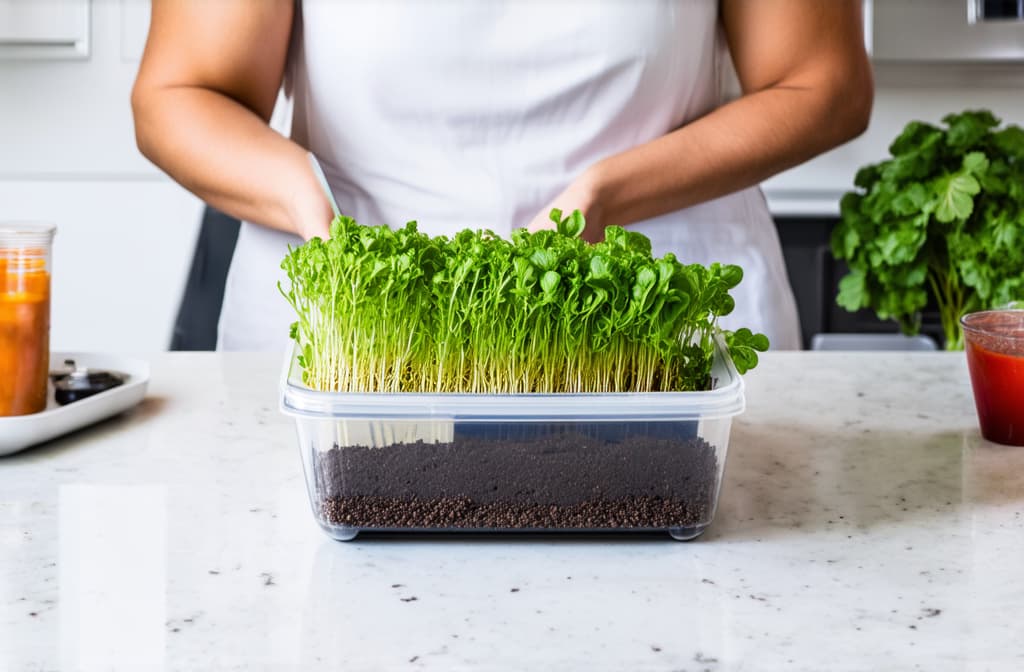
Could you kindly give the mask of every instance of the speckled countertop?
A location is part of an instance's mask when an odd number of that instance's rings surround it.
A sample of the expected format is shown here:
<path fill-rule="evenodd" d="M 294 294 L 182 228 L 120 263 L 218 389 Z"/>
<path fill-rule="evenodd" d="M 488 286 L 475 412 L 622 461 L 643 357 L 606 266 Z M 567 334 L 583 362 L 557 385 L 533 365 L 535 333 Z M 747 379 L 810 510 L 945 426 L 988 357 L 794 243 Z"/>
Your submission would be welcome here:
<path fill-rule="evenodd" d="M 326 538 L 310 515 L 291 421 L 277 412 L 278 356 L 173 354 L 154 357 L 150 397 L 134 412 L 61 440 L 0 460 L 0 670 L 491 670 L 1024 670 L 1024 452 L 980 440 L 961 354 L 770 354 L 747 379 L 748 410 L 735 423 L 716 523 L 699 540 L 685 544 L 666 539 L 390 539 L 337 543 Z"/>

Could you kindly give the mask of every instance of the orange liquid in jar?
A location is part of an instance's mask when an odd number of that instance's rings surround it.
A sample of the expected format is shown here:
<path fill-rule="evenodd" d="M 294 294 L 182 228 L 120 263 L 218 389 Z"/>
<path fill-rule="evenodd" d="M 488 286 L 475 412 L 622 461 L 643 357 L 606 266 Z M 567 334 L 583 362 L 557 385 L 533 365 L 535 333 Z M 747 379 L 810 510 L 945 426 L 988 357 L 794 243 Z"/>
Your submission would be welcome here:
<path fill-rule="evenodd" d="M 50 276 L 41 250 L 0 250 L 0 416 L 24 415 L 42 411 L 46 408 L 49 361 L 50 303 Z"/>

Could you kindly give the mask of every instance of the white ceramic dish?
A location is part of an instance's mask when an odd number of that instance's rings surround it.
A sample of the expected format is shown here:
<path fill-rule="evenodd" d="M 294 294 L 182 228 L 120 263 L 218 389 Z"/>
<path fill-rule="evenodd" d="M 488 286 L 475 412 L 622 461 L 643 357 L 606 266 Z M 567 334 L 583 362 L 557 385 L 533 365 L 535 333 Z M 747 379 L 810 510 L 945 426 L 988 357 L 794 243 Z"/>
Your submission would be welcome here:
<path fill-rule="evenodd" d="M 64 406 L 58 406 L 54 400 L 52 382 L 49 387 L 47 408 L 41 412 L 25 416 L 0 417 L 0 455 L 10 454 L 69 433 L 125 411 L 141 402 L 145 395 L 150 375 L 149 362 L 120 356 L 91 353 L 67 353 L 53 352 L 51 356 L 50 365 L 52 370 L 59 367 L 65 359 L 74 359 L 80 366 L 115 371 L 127 374 L 129 379 L 122 385 Z"/>

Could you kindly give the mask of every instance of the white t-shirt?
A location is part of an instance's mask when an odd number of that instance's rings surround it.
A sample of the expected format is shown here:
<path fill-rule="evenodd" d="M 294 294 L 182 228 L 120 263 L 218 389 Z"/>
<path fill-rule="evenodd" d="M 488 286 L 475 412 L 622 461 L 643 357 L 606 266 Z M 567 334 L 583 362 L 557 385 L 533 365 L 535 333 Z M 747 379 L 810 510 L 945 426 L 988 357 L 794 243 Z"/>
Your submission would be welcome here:
<path fill-rule="evenodd" d="M 428 234 L 451 234 L 464 228 L 489 228 L 502 235 L 523 226 L 588 166 L 603 158 L 658 137 L 714 109 L 721 101 L 723 41 L 713 0 L 303 0 L 288 68 L 294 106 L 291 136 L 319 157 L 341 210 L 363 223 L 399 226 L 414 218 Z M 650 236 L 655 255 L 673 252 L 684 263 L 717 261 L 742 265 L 746 277 L 734 291 L 737 310 L 721 322 L 726 327 L 747 326 L 768 334 L 774 349 L 800 348 L 798 318 L 776 231 L 759 188 L 753 188 L 628 227 Z M 297 237 L 243 222 L 228 279 L 220 325 L 220 348 L 234 350 L 283 350 L 294 314 L 276 289 L 288 244 L 301 244 Z M 701 156 L 680 156 L 679 161 L 703 161 Z"/>

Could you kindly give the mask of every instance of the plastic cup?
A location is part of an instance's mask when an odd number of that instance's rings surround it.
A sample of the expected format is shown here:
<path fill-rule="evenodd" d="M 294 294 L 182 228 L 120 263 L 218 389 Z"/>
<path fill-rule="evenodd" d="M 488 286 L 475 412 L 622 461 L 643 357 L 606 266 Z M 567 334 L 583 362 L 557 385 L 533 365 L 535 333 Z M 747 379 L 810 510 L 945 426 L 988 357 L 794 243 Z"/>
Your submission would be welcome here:
<path fill-rule="evenodd" d="M 967 314 L 961 320 L 965 338 L 965 349 L 981 431 L 985 439 L 1005 445 L 1024 446 L 1024 309 L 1011 309 L 984 311 Z"/>
<path fill-rule="evenodd" d="M 0 416 L 26 415 L 46 409 L 49 357 L 51 249 L 55 226 L 46 224 L 0 222 Z"/>

